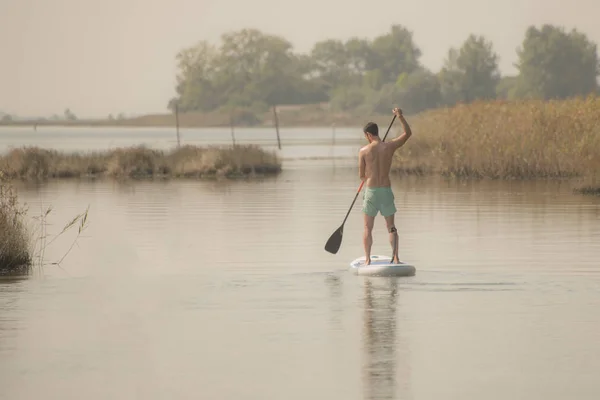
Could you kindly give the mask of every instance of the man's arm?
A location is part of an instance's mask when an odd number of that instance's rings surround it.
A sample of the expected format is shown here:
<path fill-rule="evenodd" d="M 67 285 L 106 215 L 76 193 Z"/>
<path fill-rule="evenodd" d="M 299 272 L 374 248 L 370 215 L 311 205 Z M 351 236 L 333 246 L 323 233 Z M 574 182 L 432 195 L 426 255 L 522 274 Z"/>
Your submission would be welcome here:
<path fill-rule="evenodd" d="M 393 143 L 394 150 L 396 150 L 405 144 L 408 139 L 412 136 L 412 132 L 410 127 L 408 123 L 405 119 L 400 109 L 396 108 L 394 111 L 403 126 L 403 134 L 395 138 L 390 142 Z"/>
<path fill-rule="evenodd" d="M 363 182 L 365 179 L 365 164 L 364 153 L 362 149 L 360 152 L 359 150 L 359 177 Z"/>

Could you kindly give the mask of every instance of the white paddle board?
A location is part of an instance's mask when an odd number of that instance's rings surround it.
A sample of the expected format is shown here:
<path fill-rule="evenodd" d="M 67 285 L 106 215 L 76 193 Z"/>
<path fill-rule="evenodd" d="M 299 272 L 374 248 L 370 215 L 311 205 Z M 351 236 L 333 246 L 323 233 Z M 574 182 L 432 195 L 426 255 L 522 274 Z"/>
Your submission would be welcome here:
<path fill-rule="evenodd" d="M 371 262 L 369 265 L 365 265 L 365 256 L 356 259 L 350 263 L 350 268 L 354 273 L 355 275 L 372 276 L 412 276 L 416 274 L 416 269 L 413 265 L 400 261 L 400 263 L 392 263 L 392 258 L 388 256 L 376 255 L 371 255 Z"/>

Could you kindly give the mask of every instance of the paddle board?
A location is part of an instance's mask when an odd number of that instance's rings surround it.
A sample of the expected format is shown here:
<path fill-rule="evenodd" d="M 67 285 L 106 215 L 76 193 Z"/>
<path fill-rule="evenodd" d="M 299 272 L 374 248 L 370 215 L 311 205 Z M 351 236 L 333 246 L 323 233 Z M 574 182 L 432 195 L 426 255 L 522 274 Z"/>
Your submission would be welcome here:
<path fill-rule="evenodd" d="M 391 263 L 392 258 L 388 256 L 376 255 L 371 255 L 371 261 L 370 265 L 365 265 L 365 256 L 363 256 L 354 260 L 350 263 L 350 268 L 354 273 L 355 275 L 372 276 L 413 276 L 416 272 L 416 268 L 412 265 L 401 261 L 399 264 Z"/>

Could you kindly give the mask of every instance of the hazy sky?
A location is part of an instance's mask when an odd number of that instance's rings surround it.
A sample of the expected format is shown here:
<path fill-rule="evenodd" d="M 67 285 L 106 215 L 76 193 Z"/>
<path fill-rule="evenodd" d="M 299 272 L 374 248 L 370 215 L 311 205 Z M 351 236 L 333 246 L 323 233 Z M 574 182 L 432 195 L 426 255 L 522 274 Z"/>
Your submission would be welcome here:
<path fill-rule="evenodd" d="M 62 114 L 67 106 L 80 117 L 125 113 L 165 112 L 168 100 L 174 95 L 175 67 L 175 53 L 203 38 L 216 43 L 223 32 L 252 26 L 269 33 L 282 35 L 293 43 L 297 51 L 308 52 L 316 41 L 327 38 L 346 38 L 353 36 L 372 38 L 387 31 L 392 23 L 402 24 L 413 31 L 415 40 L 423 52 L 422 62 L 428 67 L 438 71 L 450 46 L 460 46 L 469 33 L 483 34 L 494 43 L 503 73 L 513 73 L 517 47 L 521 44 L 525 30 L 531 24 L 554 23 L 581 30 L 600 45 L 600 0 L 372 0 L 366 1 L 332 0 L 134 0 L 0 0 L 0 110 L 21 115 L 41 115 Z"/>

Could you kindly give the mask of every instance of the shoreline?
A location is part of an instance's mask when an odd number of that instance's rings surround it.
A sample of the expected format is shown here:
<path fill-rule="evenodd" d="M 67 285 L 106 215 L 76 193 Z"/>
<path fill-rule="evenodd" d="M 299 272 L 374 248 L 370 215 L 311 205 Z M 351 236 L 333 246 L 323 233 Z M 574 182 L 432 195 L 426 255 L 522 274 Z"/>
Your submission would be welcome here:
<path fill-rule="evenodd" d="M 272 110 L 256 112 L 248 109 L 239 109 L 234 111 L 220 110 L 209 112 L 191 112 L 175 114 L 171 113 L 152 113 L 126 118 L 94 118 L 71 120 L 55 120 L 44 118 L 35 118 L 19 120 L 0 120 L 0 127 L 42 127 L 46 126 L 61 127 L 133 127 L 175 128 L 178 124 L 179 128 L 228 128 L 232 126 L 238 128 L 258 128 L 275 127 L 275 122 Z M 296 106 L 277 106 L 277 120 L 279 128 L 294 127 L 328 128 L 333 126 L 343 128 L 350 128 L 362 127 L 368 120 L 389 120 L 391 115 L 367 115 L 350 112 L 336 112 L 330 111 L 328 105 L 315 104 Z"/>

